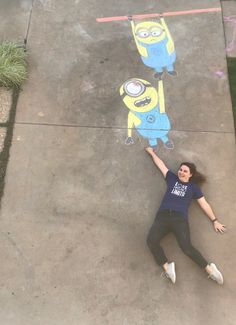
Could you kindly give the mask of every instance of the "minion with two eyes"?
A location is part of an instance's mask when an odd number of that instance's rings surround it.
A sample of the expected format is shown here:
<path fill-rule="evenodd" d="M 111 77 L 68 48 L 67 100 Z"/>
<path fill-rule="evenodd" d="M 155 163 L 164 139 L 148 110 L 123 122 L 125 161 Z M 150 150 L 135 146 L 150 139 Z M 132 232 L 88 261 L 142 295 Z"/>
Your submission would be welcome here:
<path fill-rule="evenodd" d="M 173 40 L 163 17 L 160 18 L 160 23 L 152 21 L 148 21 L 139 23 L 135 25 L 131 15 L 127 18 L 130 20 L 133 34 L 136 45 L 142 60 L 145 65 L 155 70 L 154 77 L 160 80 L 165 69 L 170 75 L 174 76 L 178 75 L 174 69 L 174 64 L 176 60 L 176 53 Z"/>
<path fill-rule="evenodd" d="M 158 145 L 158 140 L 159 138 L 167 149 L 173 149 L 174 147 L 173 142 L 168 137 L 168 133 L 170 129 L 170 123 L 167 115 L 165 111 L 163 80 L 158 81 L 158 91 L 146 80 L 135 78 L 133 78 L 126 81 L 120 88 L 120 95 L 122 98 L 124 103 L 129 110 L 128 119 L 128 136 L 125 142 L 127 144 L 133 144 L 132 131 L 134 126 L 140 135 L 148 140 L 150 146 L 156 150 Z"/>

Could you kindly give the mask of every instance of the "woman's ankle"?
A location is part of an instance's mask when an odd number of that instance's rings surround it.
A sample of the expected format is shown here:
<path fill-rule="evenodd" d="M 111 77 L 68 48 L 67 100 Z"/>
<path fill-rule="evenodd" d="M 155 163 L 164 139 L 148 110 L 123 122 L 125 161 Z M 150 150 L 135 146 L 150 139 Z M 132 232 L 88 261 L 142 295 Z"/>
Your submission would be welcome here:
<path fill-rule="evenodd" d="M 163 268 L 166 273 L 168 266 L 168 262 L 167 262 L 161 266 L 163 267 Z"/>
<path fill-rule="evenodd" d="M 210 265 L 208 264 L 205 268 L 206 271 L 209 275 L 212 271 L 212 269 Z"/>

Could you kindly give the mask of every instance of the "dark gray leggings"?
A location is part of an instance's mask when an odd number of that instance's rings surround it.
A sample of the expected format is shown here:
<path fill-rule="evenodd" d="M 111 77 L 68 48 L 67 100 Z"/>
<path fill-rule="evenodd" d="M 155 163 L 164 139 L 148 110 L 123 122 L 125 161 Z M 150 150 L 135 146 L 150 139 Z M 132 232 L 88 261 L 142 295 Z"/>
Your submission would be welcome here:
<path fill-rule="evenodd" d="M 161 239 L 170 232 L 174 234 L 180 247 L 185 254 L 201 267 L 204 268 L 209 264 L 200 253 L 200 252 L 193 247 L 191 243 L 190 236 L 189 225 L 187 220 L 179 213 L 175 211 L 171 210 L 166 210 L 158 213 L 154 222 L 149 232 L 147 239 L 147 244 L 151 251 L 158 265 L 162 266 L 164 264 L 168 261 L 162 248 L 160 244 Z"/>

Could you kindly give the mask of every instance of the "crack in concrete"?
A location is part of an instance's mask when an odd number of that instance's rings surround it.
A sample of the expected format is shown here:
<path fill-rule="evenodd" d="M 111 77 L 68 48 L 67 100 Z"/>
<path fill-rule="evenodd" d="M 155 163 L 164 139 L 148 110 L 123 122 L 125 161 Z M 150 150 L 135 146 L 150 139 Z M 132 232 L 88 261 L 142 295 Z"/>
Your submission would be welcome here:
<path fill-rule="evenodd" d="M 15 122 L 15 125 L 27 125 L 34 126 L 32 125 L 39 126 L 47 126 L 62 127 L 79 128 L 98 129 L 103 129 L 122 130 L 128 130 L 128 128 L 126 127 L 105 126 L 82 125 L 74 124 L 65 124 L 43 123 L 25 122 Z M 181 132 L 200 133 L 207 133 L 226 134 L 234 134 L 234 131 L 227 131 L 207 130 L 199 130 L 179 129 L 173 129 L 172 127 L 171 131 L 177 132 Z M 131 128 L 131 130 L 136 130 L 135 128 Z"/>
<path fill-rule="evenodd" d="M 17 259 L 18 259 L 23 266 L 26 280 L 33 280 L 35 276 L 34 268 L 33 267 L 29 260 L 27 259 L 22 251 L 18 246 L 16 242 L 12 238 L 1 231 L 1 235 L 8 241 L 15 250 Z"/>
<path fill-rule="evenodd" d="M 29 33 L 31 21 L 33 9 L 35 1 L 36 0 L 32 0 L 31 5 L 30 13 L 29 14 L 29 18 L 28 20 L 26 33 L 24 39 L 24 43 L 25 47 L 26 47 L 28 40 Z"/>

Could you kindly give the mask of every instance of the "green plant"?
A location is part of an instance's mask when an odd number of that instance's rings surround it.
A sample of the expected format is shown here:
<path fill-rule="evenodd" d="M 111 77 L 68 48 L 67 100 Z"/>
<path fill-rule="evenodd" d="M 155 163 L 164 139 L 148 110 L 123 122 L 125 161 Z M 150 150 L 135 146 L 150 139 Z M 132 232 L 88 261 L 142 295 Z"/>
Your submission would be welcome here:
<path fill-rule="evenodd" d="M 24 80 L 26 79 L 27 75 L 27 70 L 26 53 L 24 48 L 19 46 L 17 43 L 5 41 L 0 44 L 0 87 L 13 88 L 19 88 Z"/>

